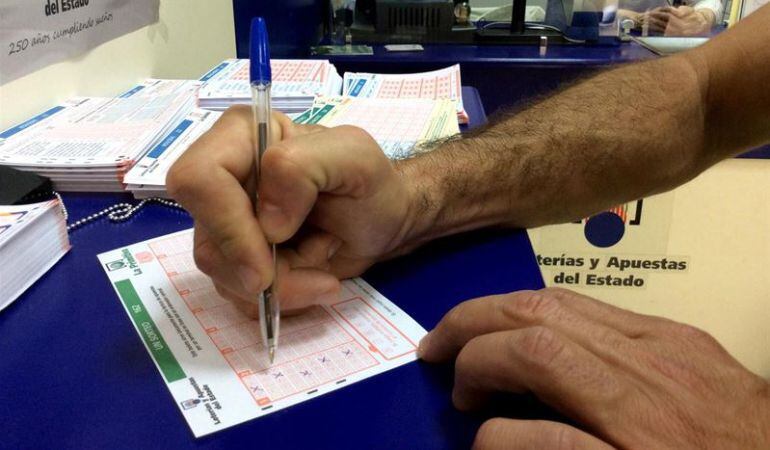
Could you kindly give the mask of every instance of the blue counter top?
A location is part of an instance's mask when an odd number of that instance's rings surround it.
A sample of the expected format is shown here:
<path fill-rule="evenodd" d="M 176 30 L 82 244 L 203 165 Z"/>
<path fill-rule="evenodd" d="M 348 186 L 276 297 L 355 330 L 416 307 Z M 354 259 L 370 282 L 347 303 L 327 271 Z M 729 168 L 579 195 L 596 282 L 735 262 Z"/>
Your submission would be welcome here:
<path fill-rule="evenodd" d="M 602 66 L 658 58 L 654 53 L 634 42 L 617 45 L 552 45 L 548 47 L 545 55 L 541 57 L 537 46 L 525 45 L 424 45 L 424 51 L 410 52 L 389 52 L 381 45 L 374 46 L 374 55 L 339 55 L 327 56 L 335 65 L 362 64 L 378 65 L 385 64 L 409 65 L 414 64 L 424 65 L 428 64 L 447 65 L 455 63 L 477 65 L 548 67 Z"/>

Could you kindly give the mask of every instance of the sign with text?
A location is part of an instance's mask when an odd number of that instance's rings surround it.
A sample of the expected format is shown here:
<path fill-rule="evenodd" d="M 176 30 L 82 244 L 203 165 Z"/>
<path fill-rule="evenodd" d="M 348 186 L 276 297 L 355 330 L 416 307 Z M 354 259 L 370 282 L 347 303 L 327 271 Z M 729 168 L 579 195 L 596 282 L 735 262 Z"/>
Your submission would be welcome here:
<path fill-rule="evenodd" d="M 616 206 L 586 218 L 570 223 L 544 227 L 530 231 L 530 237 L 547 286 L 599 288 L 622 288 L 645 289 L 661 274 L 686 274 L 690 263 L 689 256 L 671 252 L 669 248 L 669 237 L 675 199 L 673 191 L 666 193 Z"/>
<path fill-rule="evenodd" d="M 741 159 L 727 159 L 674 190 L 613 207 L 572 223 L 547 226 L 528 231 L 546 286 L 566 288 L 632 311 L 664 317 L 699 327 L 714 335 L 727 350 L 754 371 L 770 377 L 770 359 L 766 350 L 770 345 L 770 306 L 770 273 L 767 268 L 770 258 L 770 159 Z"/>
<path fill-rule="evenodd" d="M 159 0 L 55 0 L 0 0 L 0 85 L 15 79 L 51 64 L 79 54 L 117 37 L 157 21 L 159 12 Z"/>

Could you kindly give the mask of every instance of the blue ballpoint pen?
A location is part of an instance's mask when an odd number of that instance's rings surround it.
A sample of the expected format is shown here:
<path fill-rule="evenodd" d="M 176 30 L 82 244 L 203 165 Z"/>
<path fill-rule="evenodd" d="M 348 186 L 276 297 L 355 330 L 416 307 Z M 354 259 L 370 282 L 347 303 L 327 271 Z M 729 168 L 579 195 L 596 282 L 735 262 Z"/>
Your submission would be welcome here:
<path fill-rule="evenodd" d="M 257 17 L 252 20 L 250 32 L 250 81 L 252 96 L 252 104 L 256 149 L 255 160 L 257 181 L 261 178 L 261 159 L 270 141 L 271 108 L 270 104 L 271 74 L 268 39 L 265 23 L 262 17 Z M 259 301 L 260 327 L 263 341 L 268 351 L 270 363 L 273 363 L 278 343 L 280 316 L 280 304 L 271 284 L 261 295 Z M 271 247 L 274 269 L 274 275 L 273 284 L 275 284 L 276 268 L 276 246 L 272 243 Z"/>

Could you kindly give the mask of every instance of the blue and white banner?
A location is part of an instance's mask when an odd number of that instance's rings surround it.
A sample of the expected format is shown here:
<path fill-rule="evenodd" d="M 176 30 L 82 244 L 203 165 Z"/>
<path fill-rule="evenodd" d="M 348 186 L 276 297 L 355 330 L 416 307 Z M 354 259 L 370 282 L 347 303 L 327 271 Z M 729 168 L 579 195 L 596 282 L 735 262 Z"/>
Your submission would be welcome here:
<path fill-rule="evenodd" d="M 0 0 L 0 85 L 47 66 L 84 52 L 117 37 L 159 20 L 159 0 Z"/>

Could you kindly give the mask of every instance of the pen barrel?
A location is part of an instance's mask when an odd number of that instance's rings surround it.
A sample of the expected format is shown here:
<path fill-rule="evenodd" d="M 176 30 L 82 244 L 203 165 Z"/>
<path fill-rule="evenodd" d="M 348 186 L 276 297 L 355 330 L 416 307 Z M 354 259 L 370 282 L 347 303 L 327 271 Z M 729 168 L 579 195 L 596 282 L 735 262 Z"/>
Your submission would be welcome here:
<path fill-rule="evenodd" d="M 256 160 L 257 176 L 260 176 L 261 159 L 265 151 L 270 144 L 271 132 L 271 83 L 255 83 L 251 85 L 252 97 L 252 105 L 255 127 Z"/>
<path fill-rule="evenodd" d="M 270 144 L 271 132 L 271 118 L 270 83 L 251 83 L 252 97 L 252 107 L 254 122 L 255 161 L 256 175 L 258 182 L 261 178 L 262 158 L 267 148 Z M 260 330 L 267 350 L 272 353 L 278 345 L 280 314 L 279 300 L 275 295 L 274 289 L 272 285 L 261 294 L 259 300 Z M 271 248 L 273 262 L 274 276 L 276 275 L 277 267 L 276 246 L 272 243 Z M 255 205 L 258 209 L 259 198 L 257 194 Z"/>

